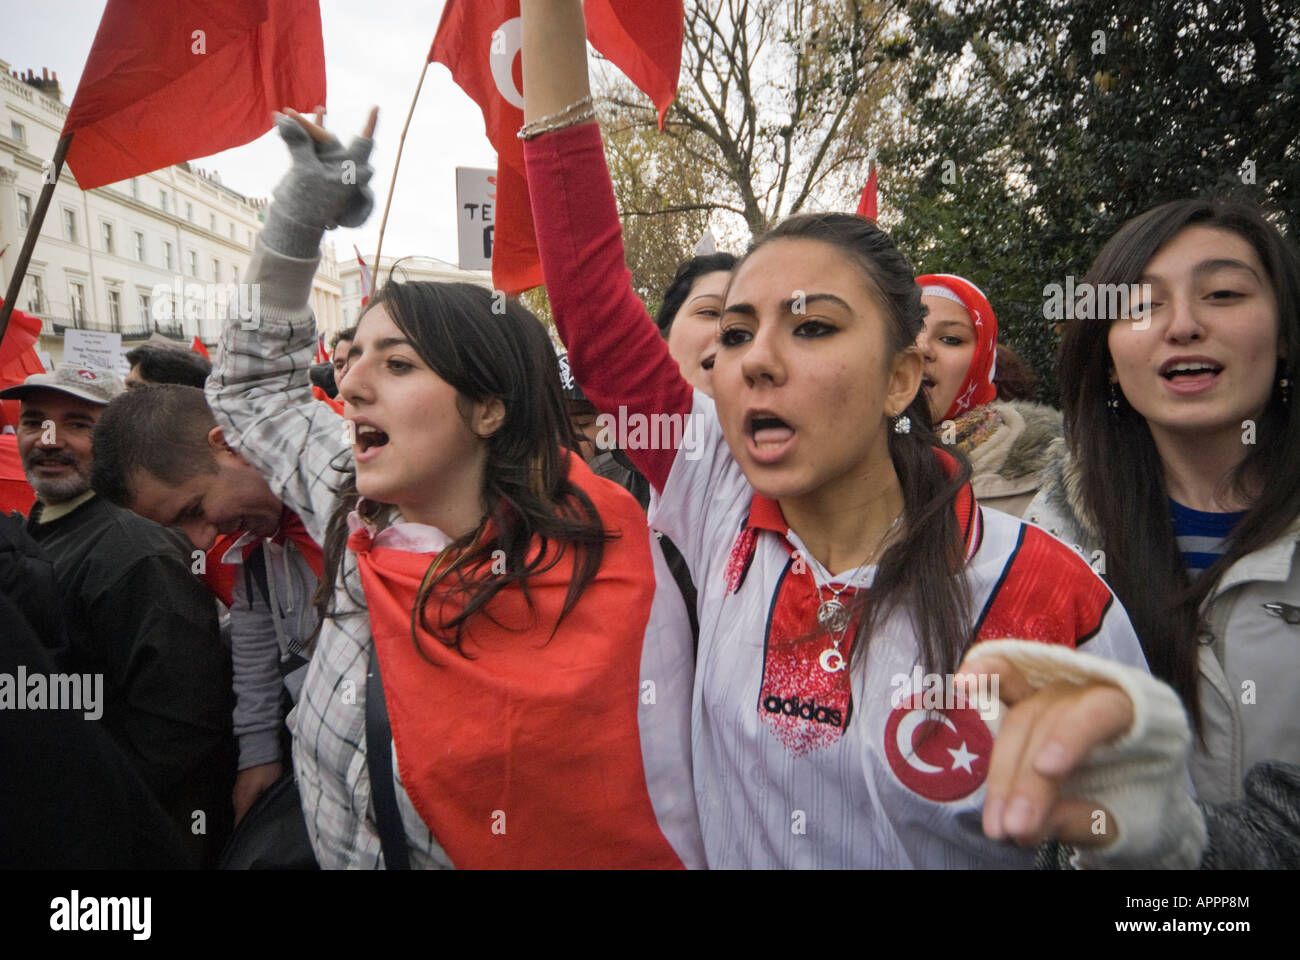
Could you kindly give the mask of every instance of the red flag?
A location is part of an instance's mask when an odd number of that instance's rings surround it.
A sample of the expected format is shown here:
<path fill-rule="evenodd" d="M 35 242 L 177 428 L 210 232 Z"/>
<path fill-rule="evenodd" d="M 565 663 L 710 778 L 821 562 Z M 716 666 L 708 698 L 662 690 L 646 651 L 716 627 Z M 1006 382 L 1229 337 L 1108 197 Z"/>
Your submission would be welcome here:
<path fill-rule="evenodd" d="M 212 154 L 253 140 L 272 127 L 272 111 L 287 105 L 305 112 L 325 103 L 325 74 L 319 8 L 314 0 L 167 0 L 109 0 L 64 126 L 63 134 L 74 134 L 66 160 L 83 191 L 180 162 Z"/>
<path fill-rule="evenodd" d="M 325 363 L 331 361 L 325 346 L 323 335 L 318 335 L 315 358 L 315 363 Z"/>
<path fill-rule="evenodd" d="M 210 360 L 210 356 L 206 347 L 199 337 L 196 334 L 192 339 L 189 351 L 197 353 Z"/>
<path fill-rule="evenodd" d="M 38 357 L 35 349 L 41 326 L 40 318 L 22 311 L 14 309 L 4 339 L 0 346 L 0 389 L 22 384 L 28 375 L 46 372 Z M 17 425 L 20 402 L 16 400 L 0 401 L 0 425 Z M 0 307 L 5 302 L 0 297 Z"/>
<path fill-rule="evenodd" d="M 874 159 L 869 162 L 869 176 L 861 196 L 857 210 L 857 214 L 872 220 L 877 220 L 877 174 L 876 165 Z"/>
<path fill-rule="evenodd" d="M 31 358 L 35 358 L 34 347 L 41 332 L 41 322 L 40 318 L 15 308 L 3 340 L 0 344 L 0 380 L 3 380 L 4 373 L 11 364 L 25 361 L 27 353 L 31 352 Z M 23 382 L 21 378 L 14 382 L 0 382 L 0 388 Z M 37 369 L 29 372 L 45 372 L 37 360 Z M 5 302 L 0 297 L 0 307 Z"/>
<path fill-rule="evenodd" d="M 487 136 L 498 153 L 496 209 L 492 264 L 493 285 L 512 295 L 544 282 L 537 252 L 521 145 L 516 135 L 523 122 L 522 74 L 519 56 L 521 41 L 518 0 L 447 0 L 428 58 L 447 65 L 455 82 L 483 109 Z M 588 39 L 654 100 L 661 120 L 675 94 L 684 26 L 681 0 L 648 5 L 638 0 L 587 0 Z"/>
<path fill-rule="evenodd" d="M 676 94 L 683 41 L 684 15 L 682 0 L 648 3 L 643 0 L 586 0 L 584 7 L 588 37 L 593 46 L 612 61 L 638 88 L 647 94 L 656 105 L 659 127 L 662 131 L 666 113 Z"/>

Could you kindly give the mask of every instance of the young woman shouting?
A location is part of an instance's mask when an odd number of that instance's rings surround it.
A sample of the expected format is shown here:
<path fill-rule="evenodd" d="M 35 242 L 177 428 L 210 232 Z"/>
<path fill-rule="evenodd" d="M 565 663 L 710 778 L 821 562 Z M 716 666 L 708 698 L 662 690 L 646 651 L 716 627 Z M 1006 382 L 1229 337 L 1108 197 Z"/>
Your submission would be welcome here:
<path fill-rule="evenodd" d="M 636 501 L 567 452 L 573 444 L 551 344 L 540 323 L 515 303 L 497 310 L 492 292 L 465 284 L 389 283 L 372 299 L 359 322 L 340 389 L 344 418 L 312 400 L 307 376 L 317 332 L 307 303 L 324 228 L 332 224 L 358 225 L 369 211 L 369 134 L 346 150 L 316 124 L 296 116 L 278 121 L 295 163 L 277 190 L 248 275 L 261 289 L 261 312 L 254 324 L 228 323 L 206 394 L 230 442 L 262 475 L 323 547 L 322 623 L 293 723 L 295 767 L 309 834 L 322 867 L 533 867 L 676 867 L 702 864 L 689 761 L 688 726 L 693 664 L 685 608 Z M 379 736 L 385 712 L 366 675 L 379 671 L 393 742 Z"/>

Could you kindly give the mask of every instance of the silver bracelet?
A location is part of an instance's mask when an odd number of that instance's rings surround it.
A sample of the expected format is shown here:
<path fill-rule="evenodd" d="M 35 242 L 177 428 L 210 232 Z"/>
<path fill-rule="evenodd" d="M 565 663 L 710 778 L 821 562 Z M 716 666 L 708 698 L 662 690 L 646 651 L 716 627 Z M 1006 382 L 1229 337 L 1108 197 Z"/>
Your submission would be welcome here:
<path fill-rule="evenodd" d="M 544 133 L 583 123 L 596 118 L 596 112 L 592 96 L 588 95 L 552 114 L 544 116 L 522 126 L 516 136 L 522 140 L 530 140 Z"/>

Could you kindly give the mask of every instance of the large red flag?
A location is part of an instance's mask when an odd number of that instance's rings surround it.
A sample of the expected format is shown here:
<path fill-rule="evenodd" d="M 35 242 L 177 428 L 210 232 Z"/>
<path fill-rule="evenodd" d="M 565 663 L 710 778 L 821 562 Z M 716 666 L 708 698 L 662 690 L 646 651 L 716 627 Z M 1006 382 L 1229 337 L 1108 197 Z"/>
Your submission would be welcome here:
<path fill-rule="evenodd" d="M 73 135 L 66 161 L 83 191 L 188 160 L 206 156 L 253 140 L 272 127 L 272 111 L 288 105 L 305 113 L 325 103 L 325 73 L 319 9 L 316 0 L 169 0 L 109 0 L 62 132 Z"/>
<path fill-rule="evenodd" d="M 492 264 L 493 285 L 512 295 L 543 283 L 536 245 L 521 144 L 516 135 L 523 122 L 522 72 L 520 63 L 521 31 L 518 0 L 447 0 L 428 58 L 448 66 L 456 83 L 483 109 L 487 136 L 498 153 L 496 209 Z M 684 18 L 681 0 L 649 4 L 639 0 L 587 0 L 588 39 L 655 102 L 661 122 L 675 94 L 680 63 Z"/>

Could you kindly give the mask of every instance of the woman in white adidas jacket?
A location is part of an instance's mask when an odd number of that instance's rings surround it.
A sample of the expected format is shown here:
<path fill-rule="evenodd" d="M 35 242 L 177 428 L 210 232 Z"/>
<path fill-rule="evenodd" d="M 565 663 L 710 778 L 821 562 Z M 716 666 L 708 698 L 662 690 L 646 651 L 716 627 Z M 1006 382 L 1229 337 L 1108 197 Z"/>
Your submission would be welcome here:
<path fill-rule="evenodd" d="M 619 424 L 620 442 L 656 490 L 650 521 L 678 544 L 700 590 L 700 643 L 693 724 L 695 787 L 710 867 L 977 867 L 1030 865 L 1033 853 L 1005 841 L 1031 845 L 1047 835 L 1100 846 L 1092 863 L 1192 866 L 1199 861 L 1205 828 L 1179 776 L 1187 729 L 1172 692 L 1141 674 L 1142 655 L 1122 609 L 1074 552 L 1036 529 L 974 503 L 965 462 L 946 455 L 929 428 L 915 338 L 921 327 L 920 291 L 905 260 L 874 223 L 842 215 L 791 218 L 765 236 L 737 267 L 728 290 L 714 370 L 715 402 L 686 384 L 631 290 L 598 129 L 588 122 L 583 15 L 579 0 L 526 0 L 522 5 L 526 164 L 539 247 L 555 319 L 584 393 Z M 993 641 L 976 652 L 1003 677 L 1002 702 L 1018 703 L 994 734 L 987 717 L 943 688 L 974 639 Z M 1092 812 L 1101 807 L 1112 816 L 1099 839 Z M 1115 737 L 1116 741 L 1080 761 L 1090 747 Z M 1068 651 L 1085 645 L 1097 658 Z"/>

